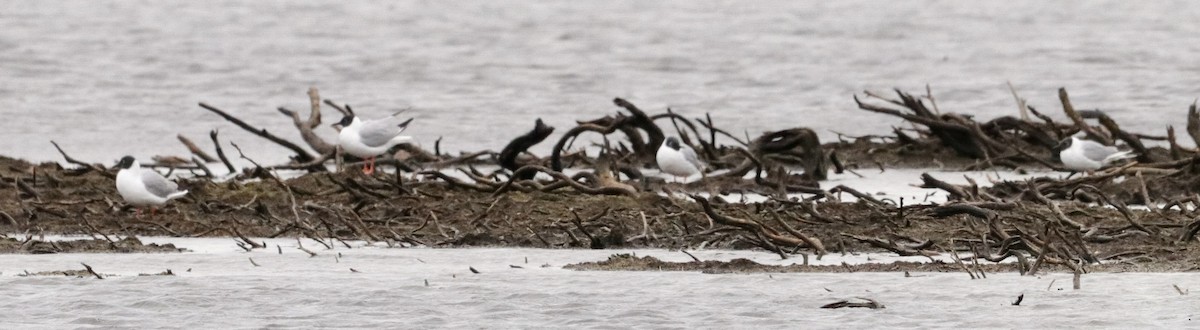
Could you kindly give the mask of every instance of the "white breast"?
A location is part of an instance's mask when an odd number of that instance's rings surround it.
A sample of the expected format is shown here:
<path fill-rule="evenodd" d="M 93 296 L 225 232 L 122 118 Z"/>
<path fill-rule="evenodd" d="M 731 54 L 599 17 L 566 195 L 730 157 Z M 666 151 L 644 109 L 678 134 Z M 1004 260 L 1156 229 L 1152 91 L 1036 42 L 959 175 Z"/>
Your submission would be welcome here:
<path fill-rule="evenodd" d="M 1060 154 L 1060 159 L 1066 167 L 1073 170 L 1086 171 L 1095 170 L 1101 168 L 1103 164 L 1092 160 L 1085 156 L 1082 148 L 1074 147 L 1063 150 Z"/>
<path fill-rule="evenodd" d="M 118 172 L 116 180 L 116 187 L 118 192 L 127 203 L 138 206 L 156 206 L 163 205 L 167 199 L 156 196 L 147 190 L 141 180 L 140 169 L 124 169 Z"/>
<path fill-rule="evenodd" d="M 700 172 L 696 167 L 686 160 L 682 153 L 668 147 L 661 147 L 656 154 L 656 161 L 660 169 L 664 172 L 672 175 L 685 177 L 697 174 Z"/>

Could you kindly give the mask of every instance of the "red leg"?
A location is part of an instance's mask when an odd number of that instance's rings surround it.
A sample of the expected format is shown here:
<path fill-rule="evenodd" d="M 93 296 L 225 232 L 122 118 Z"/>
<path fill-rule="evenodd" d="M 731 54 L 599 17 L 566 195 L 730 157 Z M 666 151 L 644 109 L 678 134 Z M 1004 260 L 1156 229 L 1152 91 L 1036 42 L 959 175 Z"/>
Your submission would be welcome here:
<path fill-rule="evenodd" d="M 374 156 L 370 157 L 369 157 L 364 166 L 364 171 L 363 169 L 364 174 L 369 175 L 373 174 L 373 173 L 375 169 L 375 157 Z"/>

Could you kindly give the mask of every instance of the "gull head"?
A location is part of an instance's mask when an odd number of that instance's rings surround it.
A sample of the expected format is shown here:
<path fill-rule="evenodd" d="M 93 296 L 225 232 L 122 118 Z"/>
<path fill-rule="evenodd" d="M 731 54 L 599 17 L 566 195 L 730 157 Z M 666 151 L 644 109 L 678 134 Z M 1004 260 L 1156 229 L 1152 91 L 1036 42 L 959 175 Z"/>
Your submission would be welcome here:
<path fill-rule="evenodd" d="M 679 150 L 682 148 L 678 139 L 674 137 L 668 137 L 664 143 L 666 146 L 674 150 Z"/>
<path fill-rule="evenodd" d="M 359 121 L 356 116 L 352 115 L 347 115 L 342 118 L 337 124 L 342 126 L 343 127 L 348 127 Z"/>
<path fill-rule="evenodd" d="M 131 156 L 125 156 L 120 159 L 120 160 L 117 165 L 118 168 L 124 169 L 128 169 L 133 167 L 138 164 L 136 164 L 136 160 Z"/>
<path fill-rule="evenodd" d="M 1073 143 L 1077 138 L 1073 136 L 1069 139 L 1065 139 L 1062 141 L 1052 149 L 1055 155 L 1071 147 Z"/>

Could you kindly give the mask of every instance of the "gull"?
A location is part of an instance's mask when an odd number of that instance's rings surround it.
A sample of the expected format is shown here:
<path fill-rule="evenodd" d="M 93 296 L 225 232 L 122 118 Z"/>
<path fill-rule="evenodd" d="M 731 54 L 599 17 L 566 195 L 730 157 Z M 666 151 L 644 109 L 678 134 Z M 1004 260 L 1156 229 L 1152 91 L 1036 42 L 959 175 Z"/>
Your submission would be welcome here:
<path fill-rule="evenodd" d="M 697 156 L 694 150 L 689 146 L 680 143 L 678 139 L 674 137 L 668 137 L 657 151 L 656 157 L 656 161 L 661 171 L 670 174 L 677 179 L 681 176 L 685 178 L 697 174 L 702 174 L 703 170 L 706 166 Z"/>
<path fill-rule="evenodd" d="M 1078 137 L 1072 136 L 1070 140 L 1066 140 L 1056 148 L 1059 152 L 1059 158 L 1066 168 L 1076 171 L 1091 171 L 1099 169 L 1114 162 L 1137 156 L 1128 151 L 1120 151 L 1114 146 L 1106 146 L 1093 141 L 1079 139 Z"/>
<path fill-rule="evenodd" d="M 141 168 L 139 162 L 130 156 L 124 156 L 117 165 L 121 169 L 116 176 L 116 187 L 118 192 L 127 203 L 140 207 L 150 206 L 153 215 L 157 206 L 163 206 L 167 201 L 181 197 L 187 194 L 188 190 L 178 190 L 177 184 L 168 180 L 157 172 Z M 138 214 L 141 211 L 139 207 Z"/>
<path fill-rule="evenodd" d="M 343 127 L 338 136 L 338 145 L 346 152 L 357 157 L 367 159 L 368 163 L 364 165 L 363 172 L 369 175 L 373 173 L 375 168 L 375 157 L 387 151 L 394 146 L 403 143 L 409 142 L 413 140 L 410 136 L 400 136 L 399 134 L 405 130 L 407 126 L 413 119 L 401 120 L 397 113 L 384 118 L 373 120 L 363 120 L 352 114 L 344 117 L 339 123 Z"/>

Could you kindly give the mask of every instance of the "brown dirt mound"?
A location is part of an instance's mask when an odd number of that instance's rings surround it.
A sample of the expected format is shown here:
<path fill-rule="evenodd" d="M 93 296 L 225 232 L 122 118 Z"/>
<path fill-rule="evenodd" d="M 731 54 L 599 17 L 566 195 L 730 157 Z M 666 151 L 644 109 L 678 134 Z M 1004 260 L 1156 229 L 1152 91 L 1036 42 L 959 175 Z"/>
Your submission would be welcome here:
<path fill-rule="evenodd" d="M 66 253 L 166 253 L 183 252 L 187 249 L 176 248 L 173 244 L 158 245 L 154 243 L 144 244 L 138 239 L 134 237 L 127 237 L 122 239 L 112 241 L 101 239 L 57 241 L 47 241 L 28 238 L 21 240 L 14 238 L 0 238 L 0 253 L 18 253 L 41 254 Z"/>
<path fill-rule="evenodd" d="M 798 251 L 821 253 L 888 250 L 905 256 L 976 251 L 994 262 L 1028 256 L 1027 265 L 1043 254 L 1047 266 L 1084 262 L 1088 264 L 1126 262 L 1166 269 L 1186 269 L 1200 263 L 1200 254 L 1190 248 L 1200 227 L 1188 210 L 1122 211 L 1080 203 L 996 202 L 973 200 L 938 206 L 922 205 L 902 207 L 869 199 L 850 204 L 834 200 L 832 194 L 810 201 L 776 199 L 760 203 L 730 203 L 719 197 L 707 199 L 670 198 L 647 192 L 624 195 L 593 195 L 572 190 L 492 192 L 434 180 L 399 179 L 390 173 L 365 176 L 355 171 L 310 174 L 289 180 L 211 181 L 202 179 L 182 180 L 180 185 L 192 192 L 155 214 L 138 216 L 119 199 L 110 176 L 93 170 L 60 169 L 55 165 L 33 165 L 10 159 L 0 170 L 10 188 L 0 190 L 0 231 L 120 236 L 233 237 L 240 239 L 246 249 L 262 248 L 248 237 L 311 237 L 324 244 L 338 244 L 326 238 L 383 242 L 393 246 L 500 246 L 562 248 L 761 248 L 784 255 Z M 117 242 L 95 241 L 91 249 L 111 249 Z M 71 251 L 50 245 L 37 245 L 42 252 Z M 22 247 L 11 252 L 31 252 Z"/>
<path fill-rule="evenodd" d="M 845 264 L 837 265 L 806 265 L 797 263 L 786 265 L 765 265 L 747 259 L 739 258 L 728 261 L 716 261 L 712 260 L 681 262 L 666 262 L 650 256 L 639 257 L 631 254 L 615 254 L 602 261 L 577 263 L 564 266 L 565 269 L 584 271 L 690 271 L 711 274 L 742 273 L 843 273 L 868 272 L 965 272 L 964 267 L 986 273 L 1009 272 L 1019 272 L 1017 264 L 1002 264 L 982 263 L 976 266 L 967 261 L 965 266 L 940 261 L 924 262 L 912 262 L 900 261 L 888 263 L 874 263 L 854 265 Z M 1110 264 L 1088 266 L 1088 271 L 1108 271 L 1112 272 L 1127 271 L 1157 272 L 1184 271 L 1195 270 L 1180 264 L 1175 267 L 1150 267 L 1128 263 L 1114 263 Z M 1073 270 L 1067 266 L 1050 266 L 1041 270 L 1056 272 L 1069 272 Z"/>

